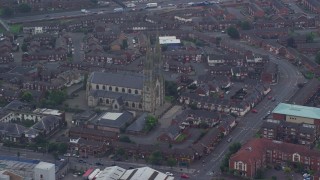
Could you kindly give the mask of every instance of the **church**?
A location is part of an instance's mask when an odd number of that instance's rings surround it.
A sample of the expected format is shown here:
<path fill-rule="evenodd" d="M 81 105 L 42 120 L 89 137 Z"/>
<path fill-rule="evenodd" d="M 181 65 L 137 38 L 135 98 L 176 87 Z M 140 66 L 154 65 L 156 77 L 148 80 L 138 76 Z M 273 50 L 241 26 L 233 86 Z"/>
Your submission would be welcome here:
<path fill-rule="evenodd" d="M 156 109 L 164 103 L 164 80 L 161 74 L 161 70 L 162 66 L 160 45 L 158 45 L 152 50 L 148 48 L 145 59 L 143 62 L 143 73 L 115 72 L 93 72 L 89 75 L 87 83 L 86 94 L 89 107 L 104 106 L 110 107 L 113 111 L 130 110 L 144 111 L 154 113 Z"/>

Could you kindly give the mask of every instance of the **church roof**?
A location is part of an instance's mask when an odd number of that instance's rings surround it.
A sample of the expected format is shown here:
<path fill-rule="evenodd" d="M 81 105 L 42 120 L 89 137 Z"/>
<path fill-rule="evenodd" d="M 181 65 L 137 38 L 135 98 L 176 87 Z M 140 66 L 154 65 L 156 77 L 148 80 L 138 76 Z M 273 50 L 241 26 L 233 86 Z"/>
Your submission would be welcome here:
<path fill-rule="evenodd" d="M 120 87 L 124 87 L 136 89 L 142 89 L 143 87 L 143 76 L 140 74 L 119 73 L 107 72 L 93 72 L 91 78 L 90 76 L 89 82 L 97 84 L 103 84 L 115 86 Z"/>

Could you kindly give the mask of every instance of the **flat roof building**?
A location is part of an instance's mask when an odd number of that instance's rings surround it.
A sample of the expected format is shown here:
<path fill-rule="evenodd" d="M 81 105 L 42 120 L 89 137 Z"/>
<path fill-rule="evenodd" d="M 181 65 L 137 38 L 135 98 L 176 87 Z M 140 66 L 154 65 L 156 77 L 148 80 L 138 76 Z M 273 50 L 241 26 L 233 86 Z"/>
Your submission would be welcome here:
<path fill-rule="evenodd" d="M 55 165 L 51 163 L 44 162 L 40 162 L 35 166 L 34 171 L 34 180 L 56 180 L 55 173 Z"/>
<path fill-rule="evenodd" d="M 277 106 L 272 112 L 273 119 L 278 120 L 282 120 L 295 123 L 300 123 L 313 124 L 319 127 L 320 125 L 320 108 L 312 107 L 297 105 L 291 104 L 281 103 L 277 105 Z"/>

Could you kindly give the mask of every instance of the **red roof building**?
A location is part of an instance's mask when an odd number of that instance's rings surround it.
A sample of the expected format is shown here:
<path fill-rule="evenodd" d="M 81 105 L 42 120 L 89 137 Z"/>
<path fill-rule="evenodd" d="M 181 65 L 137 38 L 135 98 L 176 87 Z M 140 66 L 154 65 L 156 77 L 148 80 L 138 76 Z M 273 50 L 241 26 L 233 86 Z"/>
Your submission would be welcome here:
<path fill-rule="evenodd" d="M 307 147 L 301 145 L 293 144 L 277 141 L 270 140 L 262 138 L 263 139 L 255 139 L 251 140 L 242 147 L 236 154 L 232 155 L 229 161 L 229 168 L 238 171 L 240 175 L 247 177 L 253 178 L 259 168 L 265 168 L 267 164 L 276 165 L 278 164 L 289 163 L 288 165 L 293 165 L 297 163 L 301 163 L 305 168 L 318 172 L 320 171 L 320 152 L 308 149 Z M 319 179 L 319 177 L 314 177 L 315 179 Z"/>

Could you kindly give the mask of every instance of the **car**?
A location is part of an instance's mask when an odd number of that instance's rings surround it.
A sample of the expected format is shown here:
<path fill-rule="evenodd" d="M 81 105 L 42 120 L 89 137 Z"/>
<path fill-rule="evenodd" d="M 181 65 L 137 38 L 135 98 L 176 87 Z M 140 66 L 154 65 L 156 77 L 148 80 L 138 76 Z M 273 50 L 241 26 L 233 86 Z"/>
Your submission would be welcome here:
<path fill-rule="evenodd" d="M 70 157 L 72 155 L 69 153 L 64 154 L 65 157 Z"/>
<path fill-rule="evenodd" d="M 254 113 L 258 113 L 257 109 L 252 109 L 251 112 Z"/>
<path fill-rule="evenodd" d="M 271 101 L 274 102 L 276 99 L 273 97 Z"/>
<path fill-rule="evenodd" d="M 60 161 L 63 162 L 66 160 L 61 158 Z"/>
<path fill-rule="evenodd" d="M 190 177 L 186 174 L 181 174 L 181 176 L 179 177 L 186 179 L 188 179 Z"/>
<path fill-rule="evenodd" d="M 267 113 L 269 116 L 271 113 L 270 109 Z"/>
<path fill-rule="evenodd" d="M 86 161 L 81 159 L 79 159 L 78 162 L 81 163 L 86 163 Z"/>
<path fill-rule="evenodd" d="M 226 141 L 229 143 L 232 141 L 232 137 L 231 137 Z"/>
<path fill-rule="evenodd" d="M 173 176 L 173 173 L 169 172 L 164 173 L 168 176 Z"/>
<path fill-rule="evenodd" d="M 268 99 L 271 100 L 272 98 L 272 96 L 268 96 Z"/>
<path fill-rule="evenodd" d="M 99 162 L 96 162 L 98 163 L 94 163 L 98 166 L 103 166 L 105 165 Z"/>

